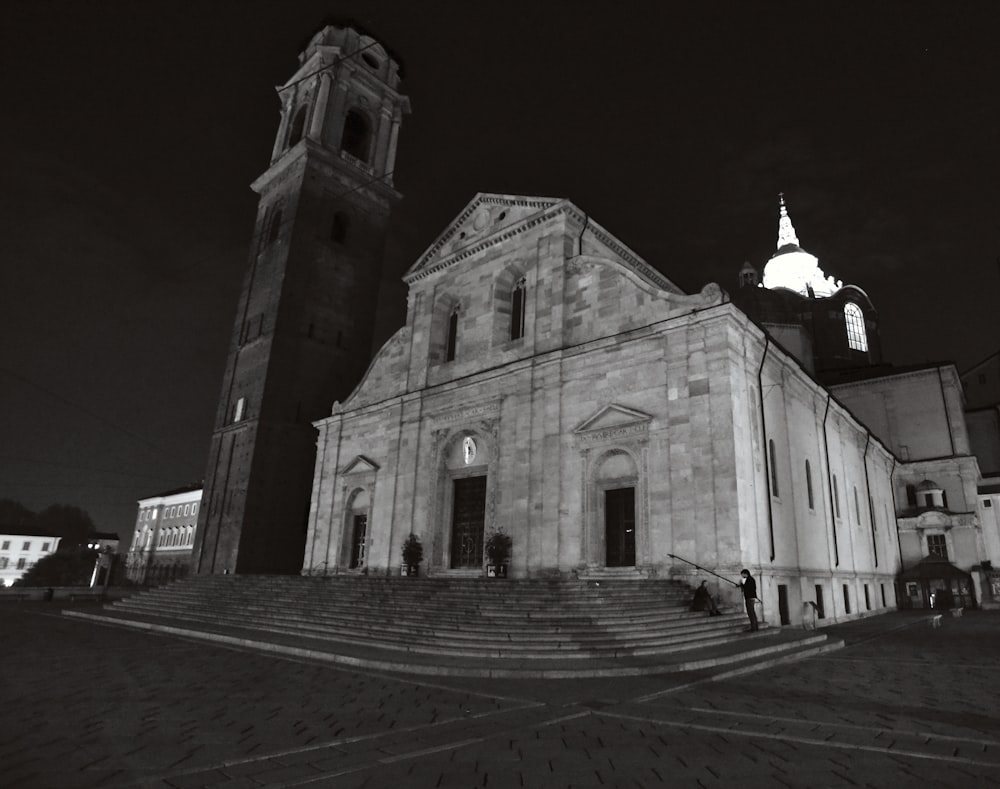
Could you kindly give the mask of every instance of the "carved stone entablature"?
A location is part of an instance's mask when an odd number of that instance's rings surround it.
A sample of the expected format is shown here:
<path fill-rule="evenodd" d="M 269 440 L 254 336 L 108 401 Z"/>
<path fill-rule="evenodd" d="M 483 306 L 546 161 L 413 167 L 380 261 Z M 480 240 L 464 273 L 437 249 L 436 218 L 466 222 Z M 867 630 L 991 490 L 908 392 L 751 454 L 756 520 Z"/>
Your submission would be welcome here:
<path fill-rule="evenodd" d="M 456 422 L 464 422 L 478 419 L 494 417 L 499 414 L 501 405 L 499 399 L 489 402 L 446 411 L 435 414 L 428 415 L 428 419 L 434 424 L 452 424 Z"/>
<path fill-rule="evenodd" d="M 574 431 L 575 440 L 579 446 L 592 446 L 609 443 L 645 441 L 653 417 L 643 412 L 616 404 L 611 404 L 601 409 L 578 426 Z"/>

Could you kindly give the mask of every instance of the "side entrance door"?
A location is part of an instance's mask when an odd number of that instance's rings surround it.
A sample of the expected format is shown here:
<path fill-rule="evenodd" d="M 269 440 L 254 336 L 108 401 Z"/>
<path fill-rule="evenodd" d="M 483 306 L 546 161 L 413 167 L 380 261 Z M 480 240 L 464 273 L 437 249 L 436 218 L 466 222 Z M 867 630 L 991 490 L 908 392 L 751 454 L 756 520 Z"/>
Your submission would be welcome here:
<path fill-rule="evenodd" d="M 635 566 L 635 500 L 633 487 L 605 491 L 606 537 L 606 566 L 611 567 Z"/>

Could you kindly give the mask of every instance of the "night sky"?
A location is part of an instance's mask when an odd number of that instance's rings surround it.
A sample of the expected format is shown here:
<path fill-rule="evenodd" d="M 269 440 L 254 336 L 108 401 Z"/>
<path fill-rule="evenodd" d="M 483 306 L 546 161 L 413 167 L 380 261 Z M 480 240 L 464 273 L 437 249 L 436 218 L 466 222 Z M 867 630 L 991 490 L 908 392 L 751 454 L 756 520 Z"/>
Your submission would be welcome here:
<path fill-rule="evenodd" d="M 397 279 L 478 191 L 568 197 L 688 292 L 714 281 L 731 290 L 745 258 L 761 267 L 776 248 L 778 191 L 783 191 L 801 243 L 834 277 L 863 287 L 879 312 L 884 353 L 895 364 L 952 359 L 962 370 L 1000 348 L 1000 211 L 1000 53 L 997 3 L 643 3 L 227 2 L 15 2 L 6 4 L 0 39 L 2 178 L 0 252 L 0 498 L 16 498 L 35 511 L 57 501 L 88 509 L 100 529 L 130 535 L 138 498 L 201 480 L 257 203 L 248 185 L 267 168 L 279 118 L 275 87 L 295 72 L 299 50 L 327 18 L 352 17 L 402 58 L 413 111 L 402 124 L 394 182 L 405 198 L 394 213 L 378 329 L 383 340 L 403 321 L 405 290 Z"/>

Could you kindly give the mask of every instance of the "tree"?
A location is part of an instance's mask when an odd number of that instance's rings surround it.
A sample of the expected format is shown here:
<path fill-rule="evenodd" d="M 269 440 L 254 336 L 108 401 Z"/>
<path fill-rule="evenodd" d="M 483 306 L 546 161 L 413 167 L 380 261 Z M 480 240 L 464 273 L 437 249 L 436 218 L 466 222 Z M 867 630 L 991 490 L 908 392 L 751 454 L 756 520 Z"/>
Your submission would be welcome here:
<path fill-rule="evenodd" d="M 10 499 L 0 499 L 0 527 L 28 528 L 32 526 L 37 515 L 18 501 Z"/>
<path fill-rule="evenodd" d="M 72 546 L 64 551 L 60 545 L 60 550 L 41 559 L 34 565 L 18 580 L 14 582 L 14 586 L 35 587 L 64 586 L 85 586 L 89 585 L 98 555 L 98 551 L 81 546 Z"/>
<path fill-rule="evenodd" d="M 43 532 L 64 538 L 59 547 L 60 552 L 86 543 L 88 536 L 96 532 L 96 527 L 87 512 L 76 506 L 60 504 L 54 504 L 37 514 L 33 526 Z"/>

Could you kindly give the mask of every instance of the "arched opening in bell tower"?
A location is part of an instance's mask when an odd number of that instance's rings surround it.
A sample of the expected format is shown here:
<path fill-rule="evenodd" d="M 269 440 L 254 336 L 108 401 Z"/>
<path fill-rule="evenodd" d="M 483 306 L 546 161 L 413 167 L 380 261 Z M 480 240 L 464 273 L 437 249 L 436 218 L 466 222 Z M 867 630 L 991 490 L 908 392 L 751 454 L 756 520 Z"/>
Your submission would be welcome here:
<path fill-rule="evenodd" d="M 303 105 L 296 111 L 290 128 L 287 147 L 291 147 L 297 144 L 302 138 L 304 130 L 307 113 L 307 106 Z"/>
<path fill-rule="evenodd" d="M 355 108 L 347 112 L 344 124 L 341 149 L 345 152 L 365 163 L 369 163 L 370 156 L 369 151 L 370 146 L 371 126 L 366 116 L 360 111 Z"/>

